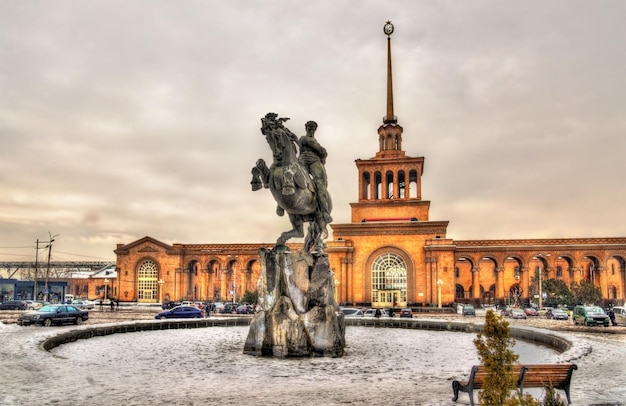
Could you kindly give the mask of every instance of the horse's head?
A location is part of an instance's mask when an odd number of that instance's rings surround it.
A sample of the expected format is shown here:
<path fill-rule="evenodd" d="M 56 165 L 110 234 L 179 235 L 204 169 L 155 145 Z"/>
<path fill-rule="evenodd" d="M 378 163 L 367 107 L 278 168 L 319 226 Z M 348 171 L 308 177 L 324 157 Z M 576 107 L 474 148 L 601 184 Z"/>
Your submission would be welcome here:
<path fill-rule="evenodd" d="M 276 113 L 268 113 L 265 117 L 261 119 L 262 123 L 261 132 L 265 135 L 266 139 L 272 150 L 274 160 L 274 164 L 280 166 L 289 164 L 296 160 L 297 156 L 297 137 L 287 128 L 283 126 L 283 122 L 288 120 L 288 118 L 277 118 Z"/>

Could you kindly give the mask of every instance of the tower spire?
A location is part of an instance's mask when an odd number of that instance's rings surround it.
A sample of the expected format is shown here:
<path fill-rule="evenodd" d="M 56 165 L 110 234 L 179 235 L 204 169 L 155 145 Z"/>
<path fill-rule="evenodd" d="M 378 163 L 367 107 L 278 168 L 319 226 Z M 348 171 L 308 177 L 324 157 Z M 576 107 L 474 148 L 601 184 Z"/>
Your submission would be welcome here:
<path fill-rule="evenodd" d="M 392 71 L 391 48 L 391 39 L 390 37 L 394 30 L 394 27 L 391 21 L 387 21 L 384 26 L 384 32 L 387 36 L 387 92 L 386 115 L 383 120 L 383 123 L 396 123 L 397 119 L 394 114 L 393 101 L 393 94 Z"/>

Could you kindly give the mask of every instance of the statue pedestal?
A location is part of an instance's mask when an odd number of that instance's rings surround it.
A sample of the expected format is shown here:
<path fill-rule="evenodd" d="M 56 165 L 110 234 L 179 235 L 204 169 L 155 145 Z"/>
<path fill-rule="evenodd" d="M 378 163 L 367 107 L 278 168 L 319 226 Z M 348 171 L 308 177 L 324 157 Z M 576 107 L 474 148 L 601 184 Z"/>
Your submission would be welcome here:
<path fill-rule="evenodd" d="M 334 289 L 333 276 L 326 256 L 313 257 L 310 253 L 300 251 L 295 253 L 275 251 L 261 248 L 259 252 L 261 260 L 261 273 L 258 284 L 258 303 L 257 312 L 253 317 L 244 347 L 244 354 L 260 356 L 289 357 L 305 357 L 316 356 L 339 357 L 344 354 L 345 340 L 345 332 L 344 317 L 334 299 Z"/>

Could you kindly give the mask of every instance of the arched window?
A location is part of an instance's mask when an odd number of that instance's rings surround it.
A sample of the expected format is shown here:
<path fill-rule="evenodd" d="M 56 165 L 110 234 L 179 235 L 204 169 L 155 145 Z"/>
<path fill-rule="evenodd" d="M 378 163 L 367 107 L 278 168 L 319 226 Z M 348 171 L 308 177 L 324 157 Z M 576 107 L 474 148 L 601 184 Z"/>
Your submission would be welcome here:
<path fill-rule="evenodd" d="M 395 198 L 394 193 L 394 175 L 392 171 L 387 171 L 386 175 L 387 191 L 385 198 L 391 199 Z"/>
<path fill-rule="evenodd" d="M 418 198 L 418 180 L 417 171 L 412 169 L 409 173 L 409 187 L 408 196 L 406 197 L 414 198 Z"/>
<path fill-rule="evenodd" d="M 399 198 L 406 198 L 407 196 L 406 189 L 406 185 L 405 172 L 403 171 L 399 171 L 398 174 L 398 180 Z"/>
<path fill-rule="evenodd" d="M 371 180 L 370 173 L 368 172 L 364 172 L 362 177 L 361 190 L 361 199 L 363 200 L 367 200 L 371 199 Z"/>
<path fill-rule="evenodd" d="M 372 266 L 372 303 L 381 307 L 392 306 L 405 306 L 407 293 L 407 273 L 405 261 L 399 255 L 392 253 L 385 253 L 376 258 Z"/>
<path fill-rule="evenodd" d="M 138 302 L 157 302 L 158 284 L 158 265 L 154 262 L 150 260 L 147 260 L 141 264 L 138 271 Z"/>
<path fill-rule="evenodd" d="M 380 172 L 376 172 L 374 175 L 375 189 L 375 194 L 374 198 L 377 199 L 381 199 L 383 190 L 382 187 L 382 176 Z"/>

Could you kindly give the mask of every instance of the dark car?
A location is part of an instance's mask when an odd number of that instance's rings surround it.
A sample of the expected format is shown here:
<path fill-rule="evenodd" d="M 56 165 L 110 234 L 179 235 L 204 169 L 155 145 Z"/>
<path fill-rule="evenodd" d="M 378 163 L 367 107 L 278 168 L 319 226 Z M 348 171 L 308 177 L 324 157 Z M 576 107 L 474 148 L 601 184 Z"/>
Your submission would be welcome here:
<path fill-rule="evenodd" d="M 463 316 L 476 316 L 475 309 L 472 305 L 467 304 L 463 306 L 462 313 Z"/>
<path fill-rule="evenodd" d="M 548 309 L 545 314 L 546 318 L 550 319 L 559 320 L 568 320 L 569 318 L 568 314 L 566 313 L 561 309 L 555 308 L 557 309 Z"/>
<path fill-rule="evenodd" d="M 34 312 L 27 312 L 20 315 L 17 321 L 17 325 L 27 326 L 33 324 L 40 324 L 47 327 L 56 324 L 74 323 L 78 325 L 89 319 L 89 312 L 78 308 L 72 305 L 62 304 L 58 305 L 46 305 Z"/>
<path fill-rule="evenodd" d="M 239 314 L 252 314 L 254 313 L 254 309 L 253 306 L 247 304 L 243 304 L 239 306 L 238 306 L 236 310 L 236 313 Z"/>
<path fill-rule="evenodd" d="M 9 300 L 11 301 L 6 301 L 2 303 L 0 303 L 0 310 L 27 310 L 29 304 L 25 301 L 19 300 Z"/>
<path fill-rule="evenodd" d="M 154 319 L 184 318 L 204 318 L 204 311 L 200 309 L 190 306 L 178 306 L 168 310 L 164 311 L 156 315 Z"/>
<path fill-rule="evenodd" d="M 221 307 L 220 313 L 225 314 L 229 314 L 236 313 L 237 308 L 239 305 L 235 303 L 225 303 L 223 307 L 222 309 Z"/>
<path fill-rule="evenodd" d="M 181 305 L 182 304 L 177 302 L 171 301 L 166 301 L 162 303 L 162 309 L 173 309 L 173 308 Z"/>
<path fill-rule="evenodd" d="M 409 308 L 405 308 L 400 311 L 400 317 L 403 318 L 411 318 L 413 317 L 413 313 L 411 309 Z"/>

